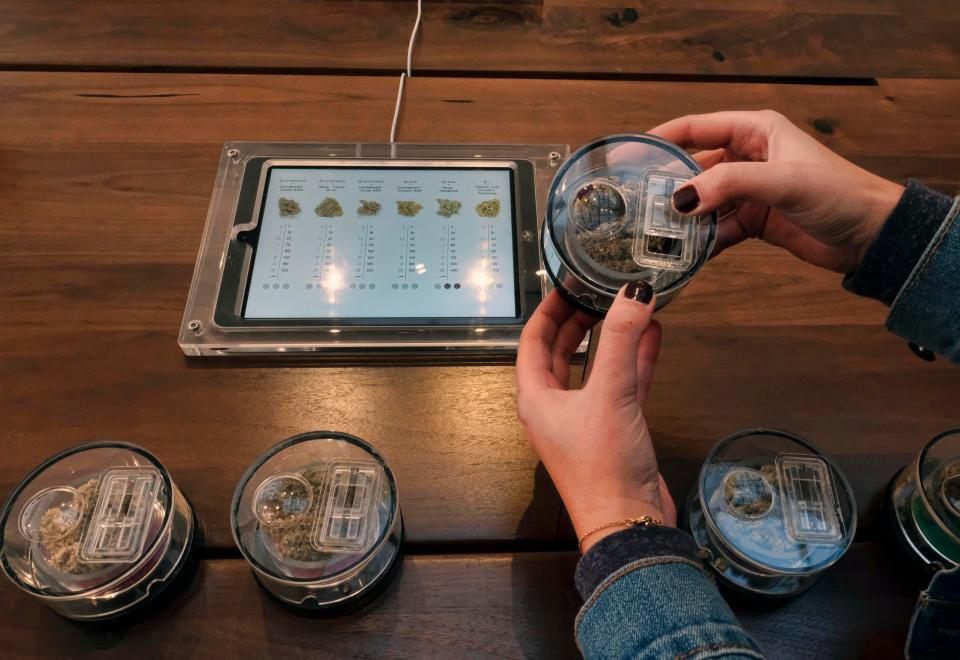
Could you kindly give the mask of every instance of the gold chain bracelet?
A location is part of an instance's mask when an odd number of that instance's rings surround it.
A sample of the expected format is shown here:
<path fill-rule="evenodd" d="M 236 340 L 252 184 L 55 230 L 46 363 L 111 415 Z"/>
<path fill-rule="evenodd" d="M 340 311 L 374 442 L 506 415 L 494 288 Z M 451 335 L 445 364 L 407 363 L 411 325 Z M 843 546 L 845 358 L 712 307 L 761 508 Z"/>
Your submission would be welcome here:
<path fill-rule="evenodd" d="M 578 538 L 578 547 L 582 548 L 582 543 L 586 538 L 595 533 L 602 530 L 617 526 L 622 526 L 627 528 L 635 526 L 647 527 L 659 525 L 663 525 L 662 521 L 655 519 L 648 515 L 644 515 L 637 518 L 629 518 L 617 521 L 609 522 L 594 528 L 582 534 Z"/>

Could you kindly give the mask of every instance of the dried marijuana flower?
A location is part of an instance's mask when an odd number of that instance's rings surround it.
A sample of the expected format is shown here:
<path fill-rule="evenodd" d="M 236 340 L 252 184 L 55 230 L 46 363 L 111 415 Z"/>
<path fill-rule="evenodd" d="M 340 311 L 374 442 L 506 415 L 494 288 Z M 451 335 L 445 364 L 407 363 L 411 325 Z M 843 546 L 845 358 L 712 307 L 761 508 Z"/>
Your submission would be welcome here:
<path fill-rule="evenodd" d="M 423 208 L 424 206 L 414 201 L 398 201 L 397 204 L 398 213 L 402 216 L 411 217 L 416 216 Z"/>
<path fill-rule="evenodd" d="M 301 210 L 300 206 L 296 200 L 281 197 L 278 201 L 279 205 L 279 212 L 281 216 L 293 216 L 299 214 Z"/>
<path fill-rule="evenodd" d="M 360 200 L 360 205 L 356 212 L 360 216 L 373 216 L 378 214 L 382 208 L 379 202 L 368 200 Z"/>
<path fill-rule="evenodd" d="M 334 197 L 325 197 L 315 208 L 315 212 L 318 217 L 339 217 L 343 215 L 343 210 L 339 202 Z"/>
<path fill-rule="evenodd" d="M 479 203 L 476 207 L 477 214 L 482 217 L 495 217 L 499 215 L 500 211 L 500 201 L 496 199 L 484 201 Z"/>
<path fill-rule="evenodd" d="M 448 199 L 437 199 L 438 205 L 437 215 L 448 218 L 455 214 L 459 214 L 462 204 L 460 201 Z"/>
<path fill-rule="evenodd" d="M 610 270 L 623 273 L 637 272 L 641 269 L 634 260 L 633 253 L 633 239 L 628 237 L 612 235 L 603 231 L 592 230 L 585 230 L 578 233 L 578 241 L 590 258 L 598 264 Z"/>
<path fill-rule="evenodd" d="M 96 569 L 97 565 L 83 562 L 80 558 L 81 535 L 93 513 L 98 483 L 98 479 L 91 479 L 77 489 L 83 502 L 84 512 L 80 521 L 65 515 L 60 507 L 52 507 L 42 514 L 39 530 L 39 540 L 43 550 L 42 555 L 49 566 L 63 573 L 81 575 L 89 573 Z"/>

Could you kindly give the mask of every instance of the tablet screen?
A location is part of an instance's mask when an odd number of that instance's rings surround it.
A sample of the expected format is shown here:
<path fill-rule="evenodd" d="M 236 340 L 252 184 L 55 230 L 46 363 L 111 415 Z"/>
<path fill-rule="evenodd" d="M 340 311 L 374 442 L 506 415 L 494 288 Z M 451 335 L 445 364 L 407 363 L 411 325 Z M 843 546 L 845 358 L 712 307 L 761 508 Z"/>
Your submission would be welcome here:
<path fill-rule="evenodd" d="M 269 168 L 262 194 L 259 227 L 243 312 L 244 319 L 506 318 L 519 316 L 514 237 L 513 171 L 509 168 L 375 167 L 300 167 L 274 166 Z"/>

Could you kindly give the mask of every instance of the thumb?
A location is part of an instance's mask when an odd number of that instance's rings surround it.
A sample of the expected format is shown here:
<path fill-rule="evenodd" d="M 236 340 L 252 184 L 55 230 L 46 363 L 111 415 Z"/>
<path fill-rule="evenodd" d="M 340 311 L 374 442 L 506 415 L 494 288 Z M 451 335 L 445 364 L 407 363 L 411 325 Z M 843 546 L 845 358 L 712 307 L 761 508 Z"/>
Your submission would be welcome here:
<path fill-rule="evenodd" d="M 758 162 L 734 162 L 718 164 L 699 174 L 673 193 L 673 205 L 678 212 L 685 215 L 701 215 L 721 208 L 734 202 L 752 201 L 781 209 L 797 198 L 802 183 L 796 168 L 784 163 Z"/>
<path fill-rule="evenodd" d="M 639 280 L 626 285 L 621 289 L 604 320 L 588 386 L 601 387 L 614 397 L 634 398 L 639 386 L 638 369 L 638 353 L 643 335 L 650 324 L 655 305 L 653 290 L 649 283 Z"/>

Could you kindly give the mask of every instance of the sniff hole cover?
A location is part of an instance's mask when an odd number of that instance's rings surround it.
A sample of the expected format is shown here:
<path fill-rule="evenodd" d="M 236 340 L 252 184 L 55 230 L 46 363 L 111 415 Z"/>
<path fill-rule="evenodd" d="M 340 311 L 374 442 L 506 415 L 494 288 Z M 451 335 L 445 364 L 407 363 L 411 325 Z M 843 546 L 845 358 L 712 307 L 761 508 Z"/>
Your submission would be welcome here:
<path fill-rule="evenodd" d="M 371 517 L 376 514 L 373 499 L 383 471 L 376 464 L 340 464 L 331 466 L 327 496 L 324 509 L 318 521 L 313 545 L 319 549 L 341 550 L 362 550 L 369 540 L 368 530 Z"/>
<path fill-rule="evenodd" d="M 103 477 L 98 498 L 80 553 L 81 559 L 93 563 L 101 563 L 121 561 L 127 562 L 136 560 L 142 553 L 148 530 L 148 522 L 161 481 L 159 472 L 149 469 L 118 469 L 107 472 Z"/>
<path fill-rule="evenodd" d="M 637 214 L 638 225 L 634 247 L 634 260 L 640 265 L 656 269 L 676 270 L 683 271 L 689 269 L 694 261 L 696 220 L 682 216 L 673 208 L 672 197 L 675 190 L 683 185 L 690 177 L 667 172 L 652 171 L 646 173 L 641 184 L 640 208 Z"/>
<path fill-rule="evenodd" d="M 795 455 L 782 455 L 777 458 L 777 470 L 780 477 L 781 490 L 784 496 L 785 516 L 788 532 L 796 541 L 815 543 L 834 543 L 842 537 L 837 513 L 839 506 L 828 468 L 824 461 L 813 456 Z"/>

